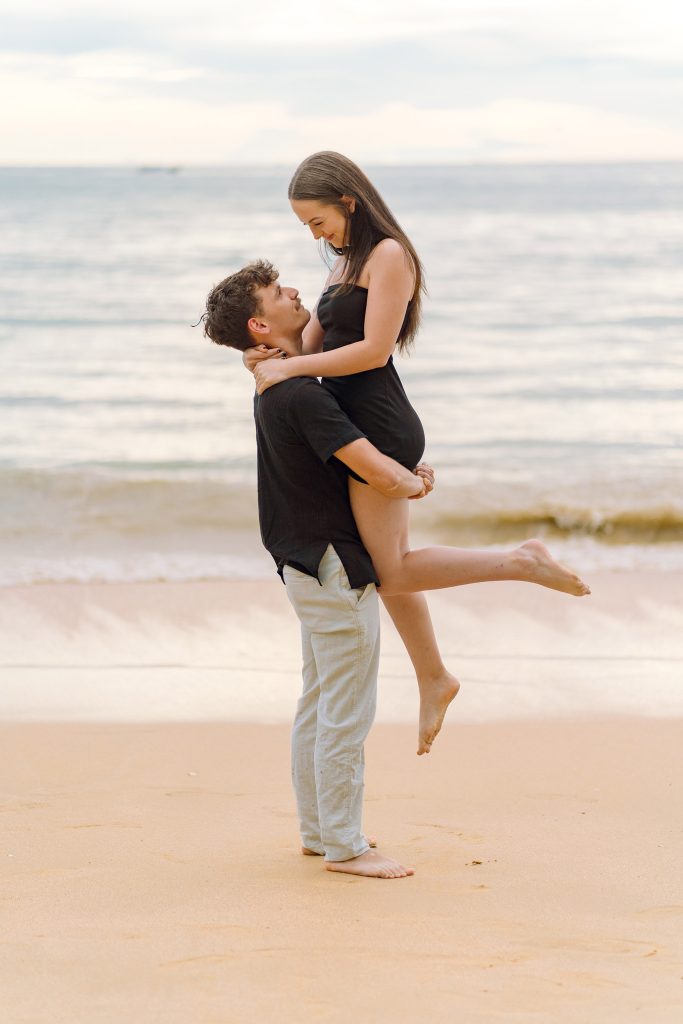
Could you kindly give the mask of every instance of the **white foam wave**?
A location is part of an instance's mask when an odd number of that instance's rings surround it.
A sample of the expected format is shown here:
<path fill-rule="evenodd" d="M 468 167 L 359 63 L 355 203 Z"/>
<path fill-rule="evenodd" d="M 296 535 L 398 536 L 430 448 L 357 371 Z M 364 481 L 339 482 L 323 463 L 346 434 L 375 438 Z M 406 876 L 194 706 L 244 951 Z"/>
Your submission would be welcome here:
<path fill-rule="evenodd" d="M 41 583 L 108 583 L 210 580 L 214 579 L 247 580 L 271 578 L 275 571 L 274 563 L 265 551 L 242 556 L 237 554 L 216 555 L 203 552 L 180 551 L 166 553 L 152 552 L 142 555 L 138 552 L 122 553 L 43 557 L 27 555 L 10 555 L 3 558 L 0 567 L 0 586 Z"/>
<path fill-rule="evenodd" d="M 81 554 L 54 556 L 38 556 L 6 553 L 0 562 L 0 586 L 52 583 L 106 583 L 211 580 L 246 580 L 273 579 L 275 571 L 274 563 L 268 554 L 256 547 L 248 554 L 214 554 L 190 551 L 141 553 Z M 551 546 L 554 555 L 586 577 L 592 572 L 606 570 L 619 572 L 640 571 L 683 572 L 683 544 L 639 545 L 606 545 L 589 538 L 571 538 L 553 542 Z M 501 545 L 487 546 L 487 550 L 503 550 Z"/>

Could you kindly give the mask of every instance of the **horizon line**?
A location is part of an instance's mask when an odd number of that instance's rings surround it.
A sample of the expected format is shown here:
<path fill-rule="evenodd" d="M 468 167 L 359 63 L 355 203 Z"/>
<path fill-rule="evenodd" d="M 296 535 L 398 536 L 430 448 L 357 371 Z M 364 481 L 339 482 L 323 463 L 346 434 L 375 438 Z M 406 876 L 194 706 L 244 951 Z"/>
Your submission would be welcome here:
<path fill-rule="evenodd" d="M 194 163 L 185 163 L 170 160 L 166 161 L 131 161 L 112 163 L 0 163 L 0 170 L 158 170 L 202 170 L 246 168 L 290 168 L 293 162 L 283 161 L 249 161 Z M 428 161 L 384 161 L 368 160 L 365 166 L 406 168 L 417 167 L 476 167 L 569 166 L 597 166 L 683 164 L 683 157 L 644 158 L 621 158 L 599 159 L 591 158 L 532 160 L 450 160 Z"/>

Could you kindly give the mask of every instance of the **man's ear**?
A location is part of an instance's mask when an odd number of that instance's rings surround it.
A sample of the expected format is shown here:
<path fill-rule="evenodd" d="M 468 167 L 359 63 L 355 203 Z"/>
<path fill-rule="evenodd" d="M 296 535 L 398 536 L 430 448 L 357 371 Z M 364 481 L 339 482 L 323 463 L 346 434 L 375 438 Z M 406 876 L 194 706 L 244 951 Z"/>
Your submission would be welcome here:
<path fill-rule="evenodd" d="M 352 214 L 355 212 L 356 204 L 355 198 L 347 195 L 342 195 L 340 198 L 341 202 L 347 207 L 349 213 Z"/>
<path fill-rule="evenodd" d="M 271 331 L 270 325 L 253 317 L 247 321 L 247 328 L 251 333 L 262 336 L 270 335 Z"/>

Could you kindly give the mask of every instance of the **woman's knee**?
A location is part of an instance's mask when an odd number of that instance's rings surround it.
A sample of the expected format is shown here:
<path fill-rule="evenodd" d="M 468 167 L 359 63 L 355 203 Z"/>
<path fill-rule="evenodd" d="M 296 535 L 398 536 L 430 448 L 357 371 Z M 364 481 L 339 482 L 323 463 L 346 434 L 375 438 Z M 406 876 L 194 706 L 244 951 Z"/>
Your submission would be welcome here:
<path fill-rule="evenodd" d="M 379 595 L 388 597 L 393 596 L 406 592 L 405 556 L 408 552 L 398 552 L 393 556 L 379 559 L 370 551 L 374 566 L 378 574 L 380 582 Z"/>

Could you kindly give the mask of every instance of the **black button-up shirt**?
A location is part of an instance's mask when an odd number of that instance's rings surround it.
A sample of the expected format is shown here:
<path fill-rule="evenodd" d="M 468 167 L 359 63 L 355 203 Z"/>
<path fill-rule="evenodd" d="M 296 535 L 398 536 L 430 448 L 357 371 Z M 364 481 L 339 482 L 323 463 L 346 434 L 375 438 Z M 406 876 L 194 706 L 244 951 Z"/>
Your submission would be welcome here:
<path fill-rule="evenodd" d="M 333 545 L 346 571 L 351 587 L 360 588 L 371 582 L 379 583 L 371 560 L 361 541 L 350 507 L 346 467 L 332 456 L 337 450 L 365 435 L 353 425 L 330 394 L 314 378 L 293 378 L 273 386 L 254 399 L 257 445 L 259 519 L 263 543 L 274 559 L 280 574 L 285 563 L 317 579 L 319 564 L 329 544 Z"/>

